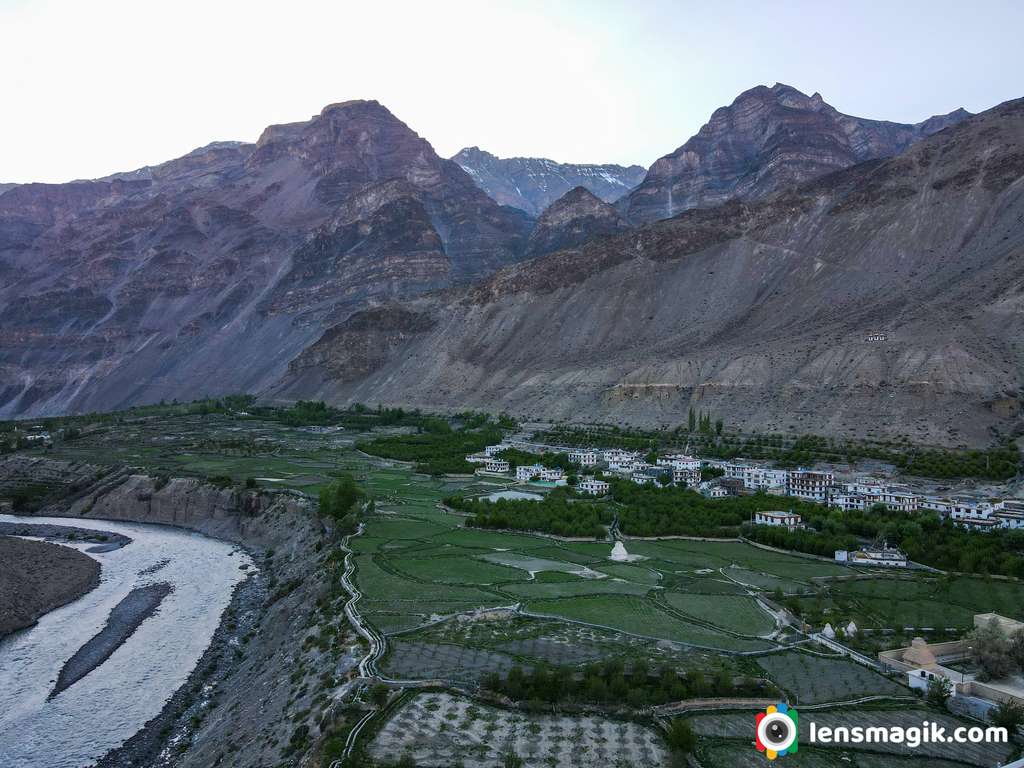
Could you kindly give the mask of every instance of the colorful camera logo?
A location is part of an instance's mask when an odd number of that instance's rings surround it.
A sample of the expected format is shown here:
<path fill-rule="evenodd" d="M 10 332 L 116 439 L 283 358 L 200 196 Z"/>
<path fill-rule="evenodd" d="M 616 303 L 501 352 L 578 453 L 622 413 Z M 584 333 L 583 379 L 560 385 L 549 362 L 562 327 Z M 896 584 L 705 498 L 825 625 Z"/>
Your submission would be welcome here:
<path fill-rule="evenodd" d="M 758 713 L 756 717 L 756 749 L 761 752 L 765 752 L 768 759 L 773 760 L 780 757 L 797 752 L 798 744 L 798 714 L 796 710 L 789 708 L 784 702 L 774 706 L 769 706 L 764 713 Z"/>

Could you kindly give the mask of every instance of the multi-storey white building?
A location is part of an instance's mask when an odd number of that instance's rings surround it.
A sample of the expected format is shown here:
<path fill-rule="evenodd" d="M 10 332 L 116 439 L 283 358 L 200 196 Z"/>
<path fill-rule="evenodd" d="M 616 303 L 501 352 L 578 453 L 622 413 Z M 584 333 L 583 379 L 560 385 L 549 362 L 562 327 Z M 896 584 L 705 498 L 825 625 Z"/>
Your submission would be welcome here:
<path fill-rule="evenodd" d="M 750 466 L 744 477 L 744 486 L 755 491 L 760 490 L 766 491 L 774 489 L 786 489 L 789 474 L 784 470 L 774 469 L 762 466 Z"/>
<path fill-rule="evenodd" d="M 540 477 L 545 467 L 539 463 L 534 465 L 519 465 L 516 469 L 516 480 L 523 482 L 527 482 Z"/>
<path fill-rule="evenodd" d="M 605 481 L 596 479 L 592 477 L 586 477 L 582 479 L 577 487 L 580 492 L 595 495 L 605 495 L 609 490 L 609 484 Z"/>
<path fill-rule="evenodd" d="M 568 457 L 570 461 L 583 467 L 591 467 L 596 466 L 599 460 L 599 456 L 595 451 L 587 450 L 577 450 L 569 452 Z"/>
<path fill-rule="evenodd" d="M 657 458 L 656 465 L 676 469 L 699 470 L 701 466 L 701 461 L 697 458 L 681 454 L 670 454 Z"/>
<path fill-rule="evenodd" d="M 549 468 L 545 467 L 541 469 L 540 477 L 541 481 L 548 482 L 564 482 L 565 478 L 564 471 L 560 468 Z"/>
<path fill-rule="evenodd" d="M 788 472 L 787 487 L 789 495 L 806 500 L 823 504 L 827 504 L 830 490 L 834 484 L 834 475 L 830 472 L 819 472 L 801 468 Z"/>
<path fill-rule="evenodd" d="M 485 466 L 485 471 L 493 473 L 508 473 L 510 470 L 510 465 L 507 460 L 499 459 L 493 459 L 493 458 L 486 461 Z"/>
<path fill-rule="evenodd" d="M 695 469 L 672 467 L 672 480 L 675 485 L 685 485 L 692 488 L 698 486 L 701 481 L 701 471 L 699 466 Z"/>
<path fill-rule="evenodd" d="M 493 445 L 486 446 L 484 450 L 484 454 L 488 457 L 492 457 L 496 454 L 502 451 L 506 450 L 511 447 L 506 443 L 501 443 Z"/>
<path fill-rule="evenodd" d="M 613 452 L 605 452 L 605 460 L 608 464 L 609 470 L 624 474 L 629 474 L 637 470 L 640 466 L 646 464 L 640 459 L 640 454 L 621 451 L 615 451 Z"/>

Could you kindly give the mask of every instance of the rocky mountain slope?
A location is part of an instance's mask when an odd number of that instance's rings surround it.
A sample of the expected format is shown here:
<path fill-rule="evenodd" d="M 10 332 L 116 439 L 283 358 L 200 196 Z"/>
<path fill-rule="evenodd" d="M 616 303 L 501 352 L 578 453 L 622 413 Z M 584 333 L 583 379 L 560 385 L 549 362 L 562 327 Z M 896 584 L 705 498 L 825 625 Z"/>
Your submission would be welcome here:
<path fill-rule="evenodd" d="M 542 158 L 500 158 L 477 147 L 470 147 L 462 150 L 451 158 L 462 167 L 487 194 L 499 203 L 520 209 L 535 217 L 556 200 L 575 187 L 581 186 L 606 202 L 616 201 L 643 180 L 646 171 L 640 166 L 624 166 L 612 164 L 565 164 Z"/>
<path fill-rule="evenodd" d="M 777 84 L 771 87 L 759 86 L 740 94 L 731 105 L 716 110 L 698 133 L 673 152 L 654 162 L 643 181 L 620 203 L 620 209 L 633 223 L 669 218 L 690 208 L 714 206 L 732 198 L 755 199 L 789 186 L 868 160 L 896 155 L 918 140 L 969 117 L 963 108 L 913 125 L 864 119 L 839 113 L 816 93 L 809 97 L 791 86 Z"/>
<path fill-rule="evenodd" d="M 124 404 L 265 388 L 282 376 L 288 362 L 329 325 L 374 302 L 481 278 L 522 257 L 530 225 L 524 213 L 494 203 L 455 162 L 439 158 L 428 143 L 376 102 L 357 101 L 331 105 L 309 121 L 268 127 L 256 144 L 218 142 L 167 163 L 98 180 L 57 185 L 24 183 L 0 195 L 0 416 L 109 408 Z"/>
<path fill-rule="evenodd" d="M 619 234 L 630 227 L 611 205 L 603 201 L 583 187 L 575 187 L 553 203 L 538 218 L 527 244 L 527 254 L 532 257 L 563 249 L 577 246 L 597 237 Z"/>
<path fill-rule="evenodd" d="M 443 408 L 482 407 L 532 417 L 586 419 L 654 425 L 683 423 L 691 406 L 710 411 L 735 427 L 835 434 L 904 435 L 936 442 L 983 442 L 993 430 L 1024 432 L 1020 414 L 1024 348 L 1024 99 L 1002 105 L 914 143 L 895 158 L 868 161 L 754 202 L 729 201 L 509 267 L 476 287 L 379 308 L 374 322 L 358 316 L 334 327 L 293 362 L 274 394 Z M 868 147 L 880 134 L 852 127 L 848 147 Z M 395 328 L 383 345 L 374 337 L 383 326 Z"/>

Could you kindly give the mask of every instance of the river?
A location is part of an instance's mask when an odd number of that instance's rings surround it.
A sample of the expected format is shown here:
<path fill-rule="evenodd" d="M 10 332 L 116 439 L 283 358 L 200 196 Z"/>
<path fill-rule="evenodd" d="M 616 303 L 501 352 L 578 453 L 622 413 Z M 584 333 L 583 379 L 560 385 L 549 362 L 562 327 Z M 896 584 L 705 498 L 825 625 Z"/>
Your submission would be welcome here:
<path fill-rule="evenodd" d="M 0 515 L 0 521 L 61 524 L 123 534 L 133 540 L 131 544 L 110 552 L 88 553 L 102 564 L 100 585 L 83 597 L 42 617 L 36 625 L 0 641 L 0 766 L 23 768 L 78 768 L 88 766 L 135 734 L 147 721 L 158 714 L 167 700 L 186 680 L 210 642 L 235 587 L 253 566 L 249 557 L 236 546 L 177 528 L 76 518 L 23 518 Z M 155 614 L 143 622 L 131 637 L 96 669 L 52 699 L 47 699 L 65 662 L 104 626 L 111 610 L 134 588 L 164 581 L 173 587 Z M 71 544 L 84 552 L 96 544 Z"/>

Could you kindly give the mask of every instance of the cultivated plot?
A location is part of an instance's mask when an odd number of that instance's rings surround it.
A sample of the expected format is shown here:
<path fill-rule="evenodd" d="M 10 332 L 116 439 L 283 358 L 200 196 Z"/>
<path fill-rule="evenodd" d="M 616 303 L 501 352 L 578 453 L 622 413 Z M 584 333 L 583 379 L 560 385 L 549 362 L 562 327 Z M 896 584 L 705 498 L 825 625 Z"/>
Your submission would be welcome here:
<path fill-rule="evenodd" d="M 496 709 L 460 697 L 439 693 L 418 695 L 405 704 L 380 730 L 370 746 L 370 754 L 377 760 L 396 761 L 407 755 L 421 766 L 451 766 L 459 763 L 487 768 L 503 768 L 512 754 L 521 760 L 523 768 L 556 768 L 560 766 L 580 767 L 628 765 L 640 768 L 663 768 L 667 763 L 668 755 L 663 741 L 657 731 L 633 722 L 617 721 L 593 715 L 579 716 L 528 715 Z"/>

